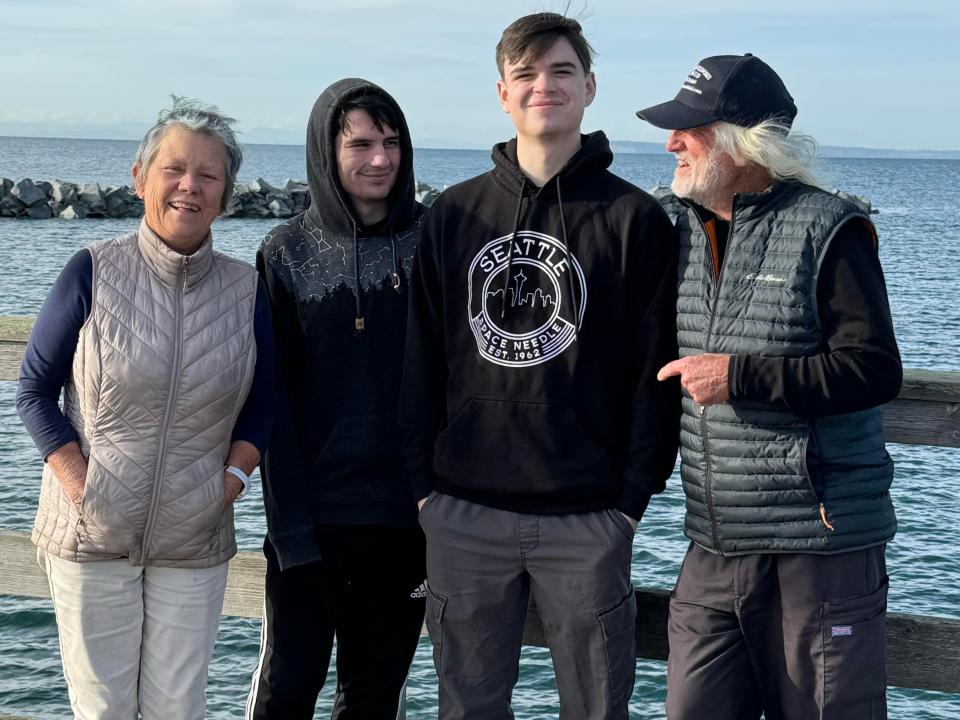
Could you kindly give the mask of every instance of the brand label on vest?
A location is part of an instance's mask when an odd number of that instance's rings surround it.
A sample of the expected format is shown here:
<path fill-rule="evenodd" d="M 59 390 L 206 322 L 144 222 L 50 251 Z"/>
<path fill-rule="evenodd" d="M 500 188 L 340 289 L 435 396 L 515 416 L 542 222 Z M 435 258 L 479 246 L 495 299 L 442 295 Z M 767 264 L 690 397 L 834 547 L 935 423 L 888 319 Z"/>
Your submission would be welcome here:
<path fill-rule="evenodd" d="M 785 282 L 787 278 L 768 273 L 750 273 L 746 275 L 746 279 L 757 283 L 776 284 L 781 284 Z"/>
<path fill-rule="evenodd" d="M 846 625 L 840 626 L 831 626 L 831 637 L 853 636 L 853 630 L 852 626 Z"/>
<path fill-rule="evenodd" d="M 582 322 L 587 300 L 586 283 L 582 269 L 574 256 L 567 251 L 562 242 L 549 235 L 528 230 L 518 232 L 514 241 L 512 263 L 510 259 L 511 234 L 489 242 L 474 258 L 469 268 L 468 287 L 470 323 L 480 353 L 486 360 L 506 367 L 525 367 L 545 362 L 564 352 L 575 339 L 577 326 Z M 571 283 L 574 289 L 576 303 L 568 296 Z M 509 321 L 510 331 L 505 328 L 505 320 Z M 506 274 L 510 264 L 509 283 Z"/>

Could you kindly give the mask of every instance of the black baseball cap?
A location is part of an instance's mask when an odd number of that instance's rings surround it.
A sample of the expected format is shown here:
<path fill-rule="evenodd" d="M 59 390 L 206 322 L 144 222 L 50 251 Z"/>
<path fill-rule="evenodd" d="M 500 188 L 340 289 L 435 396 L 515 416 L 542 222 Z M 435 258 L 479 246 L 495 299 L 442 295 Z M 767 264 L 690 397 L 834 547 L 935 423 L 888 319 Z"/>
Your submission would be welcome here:
<path fill-rule="evenodd" d="M 662 129 L 679 130 L 702 126 L 719 120 L 745 127 L 752 127 L 767 119 L 777 119 L 790 126 L 797 113 L 796 105 L 778 74 L 759 58 L 748 53 L 744 55 L 722 55 L 705 58 L 691 71 L 674 100 L 641 110 L 636 113 L 638 117 Z"/>

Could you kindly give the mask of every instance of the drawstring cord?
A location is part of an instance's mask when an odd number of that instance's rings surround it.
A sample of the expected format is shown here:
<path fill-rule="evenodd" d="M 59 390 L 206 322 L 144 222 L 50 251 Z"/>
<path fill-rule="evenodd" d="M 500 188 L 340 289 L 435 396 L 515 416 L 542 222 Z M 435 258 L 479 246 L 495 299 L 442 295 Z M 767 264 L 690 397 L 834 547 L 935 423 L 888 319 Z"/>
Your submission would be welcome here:
<path fill-rule="evenodd" d="M 400 264 L 399 266 L 398 258 L 397 239 L 395 234 L 391 231 L 390 236 L 393 264 L 394 269 L 393 276 L 393 289 L 398 292 L 400 291 L 401 285 Z"/>
<path fill-rule="evenodd" d="M 363 313 L 361 294 L 361 285 L 360 256 L 357 226 L 354 221 L 353 226 L 354 260 L 355 268 L 355 284 L 356 306 L 355 331 L 355 335 L 361 335 L 365 328 L 365 321 Z"/>
<path fill-rule="evenodd" d="M 574 339 L 576 340 L 581 320 L 578 303 L 575 292 L 575 286 L 573 275 L 575 271 L 573 257 L 570 250 L 565 222 L 561 190 L 560 176 L 556 176 L 556 187 L 563 243 L 568 262 L 567 278 L 574 319 Z"/>
<path fill-rule="evenodd" d="M 501 302 L 501 319 L 505 318 L 506 304 L 506 299 L 510 281 L 511 279 L 512 263 L 514 255 L 514 247 L 519 226 L 526 182 L 525 176 L 521 183 L 515 215 L 513 232 L 509 243 L 507 267 Z"/>

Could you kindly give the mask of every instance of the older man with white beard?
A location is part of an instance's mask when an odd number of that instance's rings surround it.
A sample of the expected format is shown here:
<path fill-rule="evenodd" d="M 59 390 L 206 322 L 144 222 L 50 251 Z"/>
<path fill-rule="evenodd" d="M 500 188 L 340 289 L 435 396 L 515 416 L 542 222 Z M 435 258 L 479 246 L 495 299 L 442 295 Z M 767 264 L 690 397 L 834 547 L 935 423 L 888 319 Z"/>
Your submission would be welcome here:
<path fill-rule="evenodd" d="M 877 251 L 877 233 L 867 214 L 818 187 L 808 168 L 816 144 L 791 130 L 797 107 L 776 72 L 750 54 L 706 57 L 689 75 L 674 100 L 637 112 L 642 119 L 671 131 L 666 146 L 679 160 L 672 188 L 685 207 L 676 220 L 681 240 L 678 280 L 678 334 L 680 358 L 661 368 L 660 379 L 678 375 L 684 388 L 681 472 L 686 499 L 685 534 L 692 540 L 671 600 L 667 713 L 670 720 L 823 719 L 885 719 L 884 625 L 888 582 L 884 552 L 897 527 L 889 492 L 894 467 L 884 447 L 881 405 L 897 395 L 902 372 Z"/>

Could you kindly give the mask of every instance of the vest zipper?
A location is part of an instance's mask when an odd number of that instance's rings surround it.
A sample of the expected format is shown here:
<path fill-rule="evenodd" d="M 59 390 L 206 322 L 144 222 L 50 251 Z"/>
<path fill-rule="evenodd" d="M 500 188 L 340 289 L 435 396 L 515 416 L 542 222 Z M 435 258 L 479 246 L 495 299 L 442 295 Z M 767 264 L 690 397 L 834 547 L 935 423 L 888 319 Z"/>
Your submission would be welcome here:
<path fill-rule="evenodd" d="M 825 506 L 823 502 L 820 502 L 819 505 L 820 519 L 824 526 L 831 531 L 834 531 L 834 527 L 827 519 Z"/>
<path fill-rule="evenodd" d="M 706 408 L 701 406 L 700 411 L 701 437 L 703 444 L 705 492 L 714 549 L 720 557 L 724 555 L 721 545 L 712 490 L 712 477 L 710 451 L 710 443 L 707 428 Z M 725 264 L 722 259 L 713 257 L 713 247 L 704 224 L 695 210 L 694 214 L 706 240 L 705 246 L 711 255 L 711 270 L 715 259 L 719 272 L 715 284 L 710 311 L 709 323 L 704 345 L 704 353 L 709 352 L 709 349 L 723 277 Z M 733 235 L 735 216 L 732 212 L 729 226 L 726 247 L 728 253 L 730 249 L 730 239 Z"/>
<path fill-rule="evenodd" d="M 183 300 L 185 295 L 190 257 L 185 257 L 181 268 L 175 301 L 175 341 L 167 403 L 164 415 L 158 451 L 158 457 L 150 508 L 144 533 L 141 551 L 140 564 L 145 566 L 148 556 L 148 550 L 154 529 L 158 512 L 158 503 L 165 470 L 166 448 L 170 430 L 171 419 L 179 387 L 183 334 Z"/>

